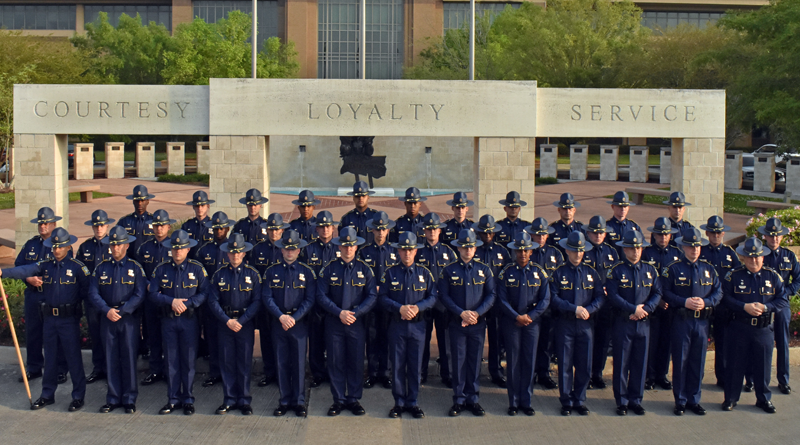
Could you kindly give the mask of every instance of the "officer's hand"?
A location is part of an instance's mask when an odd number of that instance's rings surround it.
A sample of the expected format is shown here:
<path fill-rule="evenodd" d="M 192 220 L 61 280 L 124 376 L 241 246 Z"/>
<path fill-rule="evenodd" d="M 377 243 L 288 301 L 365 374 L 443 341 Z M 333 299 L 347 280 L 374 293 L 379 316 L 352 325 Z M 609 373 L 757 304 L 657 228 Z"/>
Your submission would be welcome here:
<path fill-rule="evenodd" d="M 704 303 L 701 298 L 696 297 L 692 297 L 687 299 L 685 305 L 687 309 L 694 310 L 699 310 L 703 309 L 704 305 Z"/>
<path fill-rule="evenodd" d="M 287 331 L 293 327 L 294 327 L 295 323 L 296 323 L 295 319 L 291 316 L 287 314 L 283 314 L 279 319 L 284 330 Z"/>
<path fill-rule="evenodd" d="M 584 320 L 588 319 L 590 315 L 587 310 L 583 307 L 579 305 L 576 309 L 575 313 L 577 318 Z"/>
<path fill-rule="evenodd" d="M 668 303 L 664 300 L 662 299 L 657 306 L 663 310 L 665 310 L 669 307 Z"/>
<path fill-rule="evenodd" d="M 234 319 L 230 319 L 226 322 L 226 326 L 230 329 L 235 332 L 239 332 L 243 326 L 238 322 L 239 321 Z"/>
<path fill-rule="evenodd" d="M 763 314 L 763 311 L 761 307 L 762 305 L 759 303 L 747 303 L 744 307 L 745 311 L 750 315 L 755 317 Z"/>
<path fill-rule="evenodd" d="M 111 308 L 107 313 L 107 317 L 110 321 L 115 322 L 116 322 L 122 318 L 119 314 L 119 310 L 114 308 Z"/>
<path fill-rule="evenodd" d="M 42 278 L 37 276 L 33 276 L 35 277 L 27 277 L 25 281 L 32 286 L 37 287 L 38 287 L 42 286 L 43 282 Z"/>
<path fill-rule="evenodd" d="M 411 320 L 414 316 L 413 312 L 410 305 L 402 305 L 399 310 L 401 317 L 402 320 Z"/>
<path fill-rule="evenodd" d="M 187 308 L 184 303 L 188 299 L 182 299 L 174 298 L 171 305 L 173 311 L 179 314 L 182 314 Z"/>
<path fill-rule="evenodd" d="M 692 298 L 696 300 L 698 306 L 696 310 L 701 310 L 705 308 L 705 303 L 703 299 L 699 297 L 694 297 Z"/>
<path fill-rule="evenodd" d="M 516 317 L 516 321 L 517 325 L 523 327 L 528 326 L 531 322 L 531 321 L 527 314 L 522 314 L 524 315 L 519 315 Z"/>
<path fill-rule="evenodd" d="M 342 323 L 346 325 L 350 325 L 356 321 L 356 318 L 354 312 L 350 311 L 342 310 L 340 313 L 339 317 Z"/>
<path fill-rule="evenodd" d="M 643 309 L 643 305 L 641 304 L 636 306 L 636 309 L 634 313 L 631 318 L 633 320 L 640 320 L 648 316 L 648 313 Z"/>

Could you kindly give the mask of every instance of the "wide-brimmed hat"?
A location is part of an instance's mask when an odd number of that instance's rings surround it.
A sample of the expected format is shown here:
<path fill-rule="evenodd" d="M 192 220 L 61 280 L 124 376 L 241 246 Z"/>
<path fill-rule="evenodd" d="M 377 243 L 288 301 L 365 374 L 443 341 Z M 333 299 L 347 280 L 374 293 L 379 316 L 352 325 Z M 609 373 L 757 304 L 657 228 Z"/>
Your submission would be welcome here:
<path fill-rule="evenodd" d="M 679 207 L 686 206 L 691 206 L 692 204 L 687 202 L 684 193 L 680 192 L 672 192 L 669 197 L 668 201 L 663 201 L 663 204 L 671 206 Z"/>
<path fill-rule="evenodd" d="M 642 247 L 640 248 L 651 246 L 644 238 L 642 233 L 636 230 L 627 230 L 623 235 L 622 239 L 614 244 L 620 247 L 637 248 Z"/>
<path fill-rule="evenodd" d="M 538 248 L 541 246 L 537 243 L 532 241 L 530 236 L 526 231 L 516 233 L 514 241 L 507 244 L 507 248 L 515 250 L 533 250 Z"/>
<path fill-rule="evenodd" d="M 56 216 L 54 212 L 51 208 L 47 207 L 43 207 L 38 210 L 36 218 L 30 220 L 31 223 L 40 224 L 44 224 L 58 221 L 62 220 L 62 217 Z"/>
<path fill-rule="evenodd" d="M 495 222 L 495 218 L 491 215 L 487 214 L 480 217 L 479 222 L 472 224 L 472 229 L 477 232 L 490 233 L 494 233 L 498 232 L 502 230 L 502 226 Z"/>
<path fill-rule="evenodd" d="M 214 200 L 210 200 L 206 192 L 201 190 L 201 191 L 195 191 L 192 197 L 192 201 L 186 203 L 186 205 L 196 206 L 205 205 L 209 205 L 216 202 Z"/>
<path fill-rule="evenodd" d="M 597 215 L 592 217 L 587 225 L 586 225 L 584 230 L 587 232 L 600 233 L 606 233 L 607 231 L 606 221 L 604 217 Z"/>
<path fill-rule="evenodd" d="M 446 224 L 442 223 L 442 222 L 438 214 L 434 212 L 430 212 L 425 215 L 422 219 L 421 225 L 423 229 L 441 229 L 446 227 Z"/>
<path fill-rule="evenodd" d="M 399 234 L 398 241 L 397 243 L 390 243 L 391 247 L 398 249 L 419 249 L 425 246 L 418 244 L 416 235 L 413 232 L 407 231 Z"/>
<path fill-rule="evenodd" d="M 195 247 L 198 243 L 196 240 L 192 239 L 186 231 L 179 229 L 174 232 L 170 237 L 161 242 L 163 246 L 172 249 L 189 249 Z"/>
<path fill-rule="evenodd" d="M 358 246 L 364 244 L 365 242 L 364 238 L 358 236 L 355 228 L 349 226 L 343 228 L 340 231 L 338 237 L 333 238 L 331 242 L 337 245 L 344 246 Z"/>
<path fill-rule="evenodd" d="M 269 200 L 263 196 L 260 190 L 254 188 L 248 190 L 245 195 L 245 197 L 239 199 L 239 203 L 247 205 L 261 205 L 267 203 Z"/>
<path fill-rule="evenodd" d="M 593 249 L 593 246 L 589 243 L 587 243 L 584 236 L 582 232 L 574 231 L 569 234 L 567 238 L 559 240 L 559 244 L 563 249 L 568 250 L 579 252 L 587 252 Z"/>
<path fill-rule="evenodd" d="M 457 238 L 451 241 L 451 245 L 458 247 L 462 247 L 466 248 L 473 247 L 479 247 L 483 245 L 482 241 L 477 239 L 476 233 L 470 229 L 461 229 Z"/>
<path fill-rule="evenodd" d="M 390 230 L 395 227 L 396 223 L 390 219 L 386 213 L 381 211 L 375 213 L 371 219 L 366 222 L 367 229 L 372 230 Z"/>
<path fill-rule="evenodd" d="M 421 196 L 420 190 L 415 187 L 409 187 L 405 192 L 405 196 L 399 198 L 400 201 L 407 202 L 420 202 L 425 201 L 428 199 Z"/>
<path fill-rule="evenodd" d="M 235 233 L 228 238 L 227 242 L 220 244 L 219 249 L 224 252 L 229 253 L 242 253 L 247 252 L 251 250 L 253 246 L 251 243 L 245 241 L 244 235 L 240 233 Z"/>
<path fill-rule="evenodd" d="M 353 186 L 353 191 L 345 193 L 349 196 L 359 196 L 372 195 L 376 193 L 374 191 L 370 191 L 368 186 L 366 182 L 362 181 L 357 181 Z"/>
<path fill-rule="evenodd" d="M 332 214 L 328 210 L 324 210 L 319 212 L 315 218 L 314 226 L 321 227 L 330 226 L 338 224 L 338 222 L 333 220 Z"/>
<path fill-rule="evenodd" d="M 133 192 L 131 195 L 127 195 L 125 199 L 132 200 L 148 200 L 156 197 L 153 195 L 149 194 L 146 186 L 142 185 L 137 185 L 133 188 Z"/>
<path fill-rule="evenodd" d="M 653 226 L 646 228 L 649 232 L 663 235 L 670 234 L 674 235 L 679 233 L 678 229 L 673 227 L 669 218 L 665 217 L 658 217 L 655 221 Z"/>
<path fill-rule="evenodd" d="M 701 233 L 697 228 L 691 227 L 683 230 L 681 237 L 675 238 L 675 243 L 680 246 L 697 247 L 701 247 L 709 244 L 709 240 L 702 238 Z"/>
<path fill-rule="evenodd" d="M 524 228 L 524 231 L 532 235 L 547 235 L 551 234 L 555 232 L 555 228 L 549 226 L 545 218 L 541 217 L 537 217 L 532 221 L 530 225 Z"/>
<path fill-rule="evenodd" d="M 315 196 L 313 192 L 309 190 L 304 190 L 299 193 L 297 200 L 293 200 L 292 204 L 303 207 L 304 206 L 315 206 L 320 205 L 321 201 L 315 198 Z"/>
<path fill-rule="evenodd" d="M 722 232 L 727 232 L 732 229 L 728 226 L 724 225 L 724 221 L 720 216 L 714 215 L 708 219 L 707 224 L 700 225 L 700 229 L 709 232 L 713 232 L 717 233 Z"/>
<path fill-rule="evenodd" d="M 43 241 L 43 245 L 48 248 L 59 247 L 65 247 L 73 244 L 77 242 L 77 237 L 73 235 L 70 235 L 66 229 L 60 227 L 53 230 L 50 237 Z"/>
<path fill-rule="evenodd" d="M 609 204 L 621 206 L 633 206 L 637 204 L 631 202 L 628 194 L 624 191 L 619 191 L 614 194 L 612 201 L 607 201 Z"/>
<path fill-rule="evenodd" d="M 168 212 L 162 209 L 160 209 L 153 212 L 152 219 L 149 223 L 154 226 L 160 225 L 164 225 L 173 224 L 177 222 L 175 219 L 170 219 Z"/>
<path fill-rule="evenodd" d="M 765 225 L 757 228 L 758 232 L 764 235 L 775 236 L 781 236 L 789 234 L 789 229 L 784 226 L 779 218 L 771 217 L 766 221 Z"/>
<path fill-rule="evenodd" d="M 268 230 L 277 230 L 288 229 L 290 226 L 290 224 L 286 223 L 280 213 L 271 213 L 268 217 L 265 222 L 261 224 L 262 228 L 266 228 Z"/>
<path fill-rule="evenodd" d="M 234 225 L 233 221 L 231 221 L 226 213 L 221 211 L 218 211 L 213 214 L 210 220 L 205 222 L 204 225 L 206 228 L 217 229 L 223 229 Z"/>
<path fill-rule="evenodd" d="M 553 202 L 553 205 L 560 208 L 568 209 L 580 207 L 580 203 L 575 200 L 574 196 L 570 193 L 564 193 L 560 196 L 560 200 L 556 202 Z"/>
<path fill-rule="evenodd" d="M 101 243 L 109 245 L 115 245 L 128 244 L 132 243 L 136 240 L 136 236 L 129 235 L 125 228 L 120 226 L 114 226 L 110 231 L 108 235 L 101 240 Z"/>
<path fill-rule="evenodd" d="M 736 253 L 742 256 L 749 257 L 761 257 L 769 255 L 771 251 L 766 245 L 765 247 L 759 238 L 753 237 L 748 238 L 736 248 Z"/>
<path fill-rule="evenodd" d="M 505 200 L 499 200 L 500 205 L 511 207 L 522 207 L 527 206 L 527 202 L 520 199 L 520 194 L 516 191 L 511 191 L 507 193 Z"/>
<path fill-rule="evenodd" d="M 292 229 L 286 231 L 282 234 L 281 239 L 274 242 L 274 245 L 279 248 L 290 250 L 301 249 L 308 245 L 307 241 L 302 239 L 297 231 Z"/>
<path fill-rule="evenodd" d="M 463 192 L 456 192 L 451 200 L 446 201 L 446 204 L 451 207 L 470 207 L 474 206 L 474 202 L 468 199 L 467 194 Z"/>
<path fill-rule="evenodd" d="M 99 209 L 93 212 L 89 221 L 85 221 L 84 224 L 88 226 L 94 226 L 107 225 L 116 221 L 109 218 L 107 212 Z"/>

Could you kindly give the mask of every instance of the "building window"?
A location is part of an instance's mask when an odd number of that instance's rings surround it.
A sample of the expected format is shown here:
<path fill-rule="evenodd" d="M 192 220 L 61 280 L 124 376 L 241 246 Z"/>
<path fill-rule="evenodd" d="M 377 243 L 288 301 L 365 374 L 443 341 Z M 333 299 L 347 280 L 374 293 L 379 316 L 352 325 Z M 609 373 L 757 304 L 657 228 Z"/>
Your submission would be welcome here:
<path fill-rule="evenodd" d="M 247 14 L 252 14 L 252 0 L 227 1 L 214 0 L 210 1 L 193 1 L 193 10 L 194 16 L 202 19 L 207 23 L 212 24 L 227 17 L 228 13 L 237 10 Z M 260 47 L 267 38 L 278 36 L 278 2 L 271 0 L 258 0 L 257 7 L 258 20 L 257 25 L 258 34 L 257 39 Z"/>
<path fill-rule="evenodd" d="M 15 30 L 75 30 L 76 26 L 76 5 L 0 5 L 0 28 Z"/>
<path fill-rule="evenodd" d="M 172 15 L 171 6 L 130 5 L 87 5 L 84 7 L 85 21 L 86 24 L 94 22 L 98 20 L 100 12 L 107 12 L 109 22 L 114 28 L 118 26 L 120 17 L 123 13 L 135 18 L 138 13 L 141 16 L 142 24 L 146 26 L 151 22 L 164 25 L 166 29 L 171 31 L 172 26 Z"/>
<path fill-rule="evenodd" d="M 443 29 L 445 33 L 450 29 L 458 29 L 464 27 L 469 20 L 470 6 L 469 2 L 445 2 L 443 12 Z M 521 3 L 501 2 L 476 2 L 475 7 L 476 17 L 489 15 L 492 22 L 494 17 L 501 12 L 508 6 L 516 9 L 520 7 Z"/>
<path fill-rule="evenodd" d="M 360 78 L 359 59 L 360 37 L 359 23 L 360 5 L 359 0 L 319 0 L 318 37 L 318 78 Z M 366 0 L 366 79 L 399 79 L 402 75 L 404 34 L 403 33 L 403 0 Z"/>
<path fill-rule="evenodd" d="M 719 12 L 668 12 L 646 11 L 642 13 L 642 25 L 652 29 L 663 29 L 674 28 L 681 24 L 689 24 L 697 27 L 703 29 L 709 25 L 715 24 L 724 14 Z"/>

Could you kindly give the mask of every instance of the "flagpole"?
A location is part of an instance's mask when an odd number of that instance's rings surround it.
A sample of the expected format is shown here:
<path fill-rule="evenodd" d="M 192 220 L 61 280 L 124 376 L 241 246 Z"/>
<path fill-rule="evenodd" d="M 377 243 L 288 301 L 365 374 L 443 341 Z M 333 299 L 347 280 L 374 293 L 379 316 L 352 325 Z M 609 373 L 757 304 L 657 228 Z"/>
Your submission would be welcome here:
<path fill-rule="evenodd" d="M 29 384 L 25 367 L 12 318 L 12 316 L 4 289 L 2 284 L 2 280 L 0 278 L 0 294 L 2 298 L 7 319 L 11 332 L 22 375 L 23 380 L 29 401 L 29 402 L 32 407 L 32 398 Z"/>

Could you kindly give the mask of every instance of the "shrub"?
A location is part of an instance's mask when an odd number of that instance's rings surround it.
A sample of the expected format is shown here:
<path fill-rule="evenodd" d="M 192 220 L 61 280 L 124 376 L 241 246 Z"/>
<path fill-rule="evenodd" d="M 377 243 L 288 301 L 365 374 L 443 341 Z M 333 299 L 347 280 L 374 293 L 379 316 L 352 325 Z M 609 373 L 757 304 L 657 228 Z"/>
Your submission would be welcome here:
<path fill-rule="evenodd" d="M 3 278 L 2 283 L 7 296 L 9 307 L 17 336 L 21 345 L 25 344 L 24 294 L 25 286 L 24 281 Z M 4 304 L 0 305 L 0 342 L 5 343 L 11 343 L 11 330 L 8 324 L 8 319 Z"/>
<path fill-rule="evenodd" d="M 757 228 L 766 224 L 767 219 L 771 217 L 775 217 L 779 218 L 784 226 L 789 230 L 789 234 L 784 237 L 780 246 L 800 246 L 800 206 L 796 206 L 794 209 L 776 210 L 767 212 L 766 214 L 759 214 L 749 220 L 746 229 L 748 236 L 755 236 L 763 238 L 757 231 Z"/>
<path fill-rule="evenodd" d="M 536 178 L 535 179 L 535 185 L 536 185 L 557 184 L 558 182 L 557 178 L 551 177 L 538 177 Z"/>
<path fill-rule="evenodd" d="M 194 174 L 184 175 L 180 175 L 166 174 L 158 176 L 158 182 L 183 183 L 199 183 L 208 186 L 209 184 L 209 174 L 202 174 L 196 173 Z"/>

